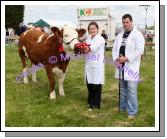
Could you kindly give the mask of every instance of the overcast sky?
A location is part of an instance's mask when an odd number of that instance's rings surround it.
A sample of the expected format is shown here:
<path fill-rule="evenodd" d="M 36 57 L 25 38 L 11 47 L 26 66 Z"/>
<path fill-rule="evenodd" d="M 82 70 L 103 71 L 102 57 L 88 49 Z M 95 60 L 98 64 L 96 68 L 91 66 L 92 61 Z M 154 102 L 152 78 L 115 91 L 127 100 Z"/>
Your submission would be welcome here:
<path fill-rule="evenodd" d="M 134 24 L 138 24 L 139 25 L 144 26 L 145 22 L 145 8 L 137 5 L 129 5 L 131 6 L 125 5 L 116 5 L 112 6 L 108 5 L 96 6 L 80 6 L 66 5 L 62 6 L 58 5 L 48 6 L 41 5 L 43 6 L 31 5 L 26 5 L 25 8 L 24 19 L 24 23 L 26 24 L 30 22 L 35 22 L 40 19 L 59 20 L 66 20 L 73 23 L 77 25 L 78 24 L 77 13 L 77 9 L 81 8 L 85 8 L 89 7 L 93 8 L 102 7 L 110 7 L 110 12 L 115 21 L 115 23 L 120 23 L 121 25 L 121 16 L 127 13 L 131 14 L 133 18 Z M 155 8 L 154 6 L 150 6 L 149 8 L 148 6 L 147 19 L 147 25 L 149 26 L 154 25 L 155 12 Z"/>

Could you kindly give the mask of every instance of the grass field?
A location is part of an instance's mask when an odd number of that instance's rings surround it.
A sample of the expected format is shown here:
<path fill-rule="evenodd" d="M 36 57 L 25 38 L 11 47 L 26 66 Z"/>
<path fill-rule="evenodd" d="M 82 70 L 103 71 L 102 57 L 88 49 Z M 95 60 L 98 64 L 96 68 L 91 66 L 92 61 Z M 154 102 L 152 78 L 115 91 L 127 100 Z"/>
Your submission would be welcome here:
<path fill-rule="evenodd" d="M 87 90 L 86 86 L 84 82 L 84 60 L 72 60 L 69 65 L 68 72 L 65 79 L 64 85 L 65 93 L 66 97 L 60 97 L 58 93 L 58 86 L 56 83 L 55 89 L 57 96 L 56 100 L 49 100 L 49 83 L 44 69 L 37 72 L 37 83 L 32 83 L 29 77 L 30 84 L 21 84 L 16 82 L 16 76 L 22 72 L 21 61 L 18 54 L 17 46 L 10 47 L 10 45 L 5 47 L 5 91 L 5 112 L 6 122 L 5 120 L 6 127 L 154 127 L 155 123 L 155 101 L 154 103 L 155 95 L 155 82 L 154 77 L 155 69 L 154 50 L 148 48 L 147 52 L 147 56 L 142 60 L 141 69 L 141 75 L 145 81 L 139 84 L 138 89 L 139 111 L 135 119 L 131 120 L 127 118 L 127 114 L 123 113 L 119 113 L 116 109 L 118 105 L 118 81 L 114 77 L 114 69 L 113 65 L 109 64 L 105 64 L 105 86 L 103 84 L 101 109 L 89 112 L 87 106 Z M 111 58 L 111 51 L 107 51 L 105 54 Z"/>

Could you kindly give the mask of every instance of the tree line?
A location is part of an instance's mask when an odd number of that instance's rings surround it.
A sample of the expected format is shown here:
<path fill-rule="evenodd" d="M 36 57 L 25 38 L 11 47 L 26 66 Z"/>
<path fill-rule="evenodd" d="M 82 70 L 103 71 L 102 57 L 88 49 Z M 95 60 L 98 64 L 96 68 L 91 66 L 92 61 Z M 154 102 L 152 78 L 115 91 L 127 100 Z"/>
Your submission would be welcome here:
<path fill-rule="evenodd" d="M 6 5 L 5 8 L 5 28 L 12 28 L 16 30 L 18 30 L 19 26 L 20 25 L 18 24 L 23 22 L 24 14 L 24 5 Z"/>

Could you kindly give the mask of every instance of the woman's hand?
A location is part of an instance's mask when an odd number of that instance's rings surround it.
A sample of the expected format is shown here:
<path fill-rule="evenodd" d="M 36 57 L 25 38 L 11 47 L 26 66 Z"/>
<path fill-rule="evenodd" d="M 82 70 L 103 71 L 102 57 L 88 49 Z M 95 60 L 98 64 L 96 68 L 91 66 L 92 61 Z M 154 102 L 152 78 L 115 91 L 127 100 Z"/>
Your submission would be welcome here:
<path fill-rule="evenodd" d="M 85 54 L 89 52 L 90 51 L 90 47 L 89 46 L 91 45 L 84 42 L 82 43 L 80 43 L 76 44 L 74 50 L 75 54 Z"/>
<path fill-rule="evenodd" d="M 88 46 L 84 47 L 83 48 L 83 53 L 85 54 L 89 52 L 90 52 L 90 47 Z"/>

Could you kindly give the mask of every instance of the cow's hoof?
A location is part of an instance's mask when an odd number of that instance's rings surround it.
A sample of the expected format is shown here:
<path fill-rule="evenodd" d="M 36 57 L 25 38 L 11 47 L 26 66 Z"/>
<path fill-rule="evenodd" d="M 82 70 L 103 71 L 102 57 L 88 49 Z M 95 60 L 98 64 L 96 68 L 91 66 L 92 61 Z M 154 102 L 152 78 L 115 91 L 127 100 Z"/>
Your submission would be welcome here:
<path fill-rule="evenodd" d="M 22 83 L 27 84 L 28 84 L 28 81 L 25 81 Z"/>
<path fill-rule="evenodd" d="M 60 96 L 65 96 L 65 94 L 60 94 Z"/>
<path fill-rule="evenodd" d="M 50 99 L 56 99 L 56 97 L 54 96 L 50 96 Z"/>
<path fill-rule="evenodd" d="M 56 98 L 55 94 L 50 94 L 50 99 L 56 99 Z"/>
<path fill-rule="evenodd" d="M 50 94 L 50 99 L 55 99 L 56 98 L 55 91 L 52 91 Z"/>
<path fill-rule="evenodd" d="M 28 78 L 23 78 L 23 83 L 28 84 Z"/>

